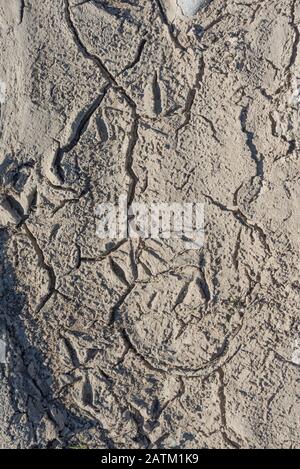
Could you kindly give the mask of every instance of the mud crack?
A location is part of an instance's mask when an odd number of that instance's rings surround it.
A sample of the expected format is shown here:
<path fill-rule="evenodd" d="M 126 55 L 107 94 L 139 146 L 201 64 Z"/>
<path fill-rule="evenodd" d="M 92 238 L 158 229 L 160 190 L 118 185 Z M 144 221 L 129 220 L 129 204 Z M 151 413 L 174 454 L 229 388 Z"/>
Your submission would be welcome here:
<path fill-rule="evenodd" d="M 248 129 L 247 125 L 249 109 L 249 105 L 242 108 L 240 115 L 241 130 L 246 136 L 246 144 L 249 150 L 251 158 L 254 162 L 256 166 L 256 174 L 252 177 L 251 181 L 252 185 L 256 177 L 260 179 L 260 185 L 255 194 L 250 201 L 252 202 L 257 199 L 259 195 L 262 188 L 264 177 L 264 160 L 263 155 L 260 155 L 256 146 L 254 142 L 255 136 L 253 132 Z"/>
<path fill-rule="evenodd" d="M 40 312 L 52 296 L 55 291 L 56 293 L 56 276 L 54 270 L 52 266 L 46 262 L 45 257 L 43 251 L 40 247 L 36 238 L 28 227 L 24 222 L 23 227 L 27 236 L 28 237 L 35 252 L 38 258 L 38 265 L 44 269 L 47 272 L 49 280 L 48 292 L 41 301 L 36 310 L 36 312 Z"/>
<path fill-rule="evenodd" d="M 213 199 L 209 194 L 201 194 L 206 198 L 214 205 L 224 212 L 232 213 L 235 218 L 244 226 L 251 230 L 256 231 L 261 242 L 264 248 L 268 255 L 271 255 L 271 250 L 267 240 L 267 236 L 262 227 L 248 219 L 238 207 L 228 207 L 221 203 Z"/>

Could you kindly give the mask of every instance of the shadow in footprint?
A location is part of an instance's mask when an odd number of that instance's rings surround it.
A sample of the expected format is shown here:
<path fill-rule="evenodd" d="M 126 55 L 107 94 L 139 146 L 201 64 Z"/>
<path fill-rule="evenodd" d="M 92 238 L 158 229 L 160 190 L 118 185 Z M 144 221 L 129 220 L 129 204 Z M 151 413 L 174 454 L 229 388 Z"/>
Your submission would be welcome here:
<path fill-rule="evenodd" d="M 45 365 L 45 360 L 38 348 L 31 343 L 26 332 L 23 318 L 27 314 L 25 321 L 29 321 L 26 296 L 18 287 L 18 283 L 13 266 L 13 262 L 9 260 L 7 253 L 8 231 L 0 228 L 0 342 L 1 346 L 0 371 L 1 386 L 7 386 L 9 390 L 9 398 L 10 402 L 5 409 L 9 408 L 9 418 L 0 415 L 0 423 L 4 432 L 12 441 L 12 447 L 43 448 L 68 447 L 68 442 L 77 434 L 94 427 L 99 427 L 99 423 L 85 418 L 81 418 L 68 411 L 65 406 L 53 397 L 51 372 Z M 32 321 L 29 328 L 36 331 L 38 336 L 37 325 Z"/>

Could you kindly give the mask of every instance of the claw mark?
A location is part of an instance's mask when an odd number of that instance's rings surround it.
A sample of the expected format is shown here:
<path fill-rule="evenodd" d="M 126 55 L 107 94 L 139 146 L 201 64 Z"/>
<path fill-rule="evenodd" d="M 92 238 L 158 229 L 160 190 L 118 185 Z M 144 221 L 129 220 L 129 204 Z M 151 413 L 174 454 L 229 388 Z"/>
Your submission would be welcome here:
<path fill-rule="evenodd" d="M 111 257 L 109 260 L 111 268 L 114 273 L 123 284 L 127 287 L 129 286 L 129 282 L 128 282 L 124 271 Z"/>
<path fill-rule="evenodd" d="M 201 265 L 201 271 L 202 275 L 201 288 L 205 296 L 205 299 L 207 304 L 211 301 L 212 297 L 210 290 L 210 289 L 206 276 L 205 265 Z"/>
<path fill-rule="evenodd" d="M 88 406 L 93 407 L 93 403 L 94 399 L 93 394 L 93 389 L 89 380 L 87 376 L 86 375 L 86 379 L 83 385 L 82 392 L 82 400 L 83 404 Z"/>
<path fill-rule="evenodd" d="M 109 138 L 109 134 L 108 129 L 105 122 L 101 117 L 97 117 L 96 120 L 96 124 L 98 131 L 100 137 L 102 142 L 103 143 L 107 142 Z"/>
<path fill-rule="evenodd" d="M 239 271 L 239 255 L 241 244 L 241 242 L 242 228 L 240 228 L 237 238 L 235 249 L 232 256 L 233 262 L 233 264 L 237 272 Z"/>
<path fill-rule="evenodd" d="M 183 303 L 187 295 L 189 290 L 190 282 L 188 282 L 182 287 L 179 293 L 175 302 L 175 304 L 172 309 L 174 312 L 179 305 Z"/>
<path fill-rule="evenodd" d="M 161 114 L 162 110 L 161 93 L 161 92 L 158 79 L 157 72 L 155 72 L 152 85 L 153 89 L 154 107 L 154 111 L 156 115 L 157 115 Z"/>
<path fill-rule="evenodd" d="M 78 122 L 77 128 L 73 137 L 69 143 L 63 147 L 59 147 L 54 158 L 53 165 L 56 170 L 56 174 L 60 179 L 63 184 L 64 182 L 64 176 L 63 171 L 61 165 L 63 157 L 65 153 L 69 153 L 77 144 L 81 138 L 82 135 L 86 129 L 90 120 L 93 115 L 98 109 L 107 93 L 109 86 L 107 85 L 99 96 L 95 100 L 86 111 L 81 118 L 79 124 Z"/>
<path fill-rule="evenodd" d="M 142 39 L 142 40 L 138 47 L 136 54 L 136 56 L 132 63 L 131 63 L 124 68 L 120 73 L 120 75 L 124 74 L 124 73 L 133 68 L 140 62 L 145 46 L 147 42 L 146 39 Z"/>
<path fill-rule="evenodd" d="M 25 0 L 20 0 L 20 11 L 19 15 L 20 13 L 19 25 L 21 25 L 23 21 L 24 16 L 25 4 Z"/>
<path fill-rule="evenodd" d="M 183 111 L 183 113 L 185 116 L 184 122 L 176 129 L 176 140 L 178 143 L 179 136 L 179 132 L 189 124 L 191 119 L 192 108 L 196 97 L 197 92 L 199 89 L 200 85 L 202 82 L 204 74 L 205 65 L 203 57 L 201 59 L 201 63 L 199 64 L 199 68 L 198 72 L 196 76 L 194 85 L 190 90 L 187 97 L 185 108 Z"/>
<path fill-rule="evenodd" d="M 207 305 L 210 302 L 211 298 L 209 288 L 204 275 L 202 279 L 198 278 L 196 280 L 196 284 L 203 299 L 204 299 Z"/>
<path fill-rule="evenodd" d="M 220 413 L 222 428 L 222 435 L 225 441 L 231 446 L 236 449 L 240 449 L 240 445 L 229 438 L 227 434 L 227 427 L 226 406 L 225 384 L 224 381 L 224 374 L 223 370 L 220 368 L 218 369 L 219 381 L 219 395 Z"/>
<path fill-rule="evenodd" d="M 78 368 L 80 365 L 80 361 L 79 361 L 77 353 L 70 340 L 64 337 L 63 338 L 64 342 L 74 368 Z"/>

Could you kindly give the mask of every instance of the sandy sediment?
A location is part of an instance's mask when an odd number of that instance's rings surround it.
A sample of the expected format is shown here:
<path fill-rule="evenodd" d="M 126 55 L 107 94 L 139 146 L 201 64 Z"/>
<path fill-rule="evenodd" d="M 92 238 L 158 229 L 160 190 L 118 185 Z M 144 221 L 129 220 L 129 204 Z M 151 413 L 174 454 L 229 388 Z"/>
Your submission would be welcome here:
<path fill-rule="evenodd" d="M 80 445 L 101 448 L 294 448 L 299 446 L 299 368 L 300 364 L 299 293 L 299 136 L 300 2 L 293 0 L 244 1 L 120 0 L 79 2 L 75 0 L 0 0 L 0 10 L 0 222 L 0 446 L 7 448 L 56 448 Z M 125 194 L 129 209 L 137 202 L 148 207 L 156 203 L 205 204 L 204 246 L 193 249 L 178 237 L 102 239 L 96 234 L 98 204 L 115 203 Z"/>

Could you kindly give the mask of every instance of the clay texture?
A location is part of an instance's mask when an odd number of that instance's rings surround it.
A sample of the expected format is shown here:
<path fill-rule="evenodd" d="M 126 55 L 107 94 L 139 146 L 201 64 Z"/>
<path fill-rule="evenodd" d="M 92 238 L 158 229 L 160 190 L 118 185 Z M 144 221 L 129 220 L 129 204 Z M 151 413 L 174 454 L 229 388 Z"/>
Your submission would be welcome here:
<path fill-rule="evenodd" d="M 4 448 L 274 448 L 295 448 L 299 446 L 300 380 L 299 266 L 300 229 L 299 206 L 300 0 L 213 0 L 209 2 L 158 0 L 43 0 L 0 0 L 0 327 L 0 445 Z M 97 237 L 95 208 L 99 203 L 116 202 L 123 193 L 131 203 L 198 202 L 205 205 L 205 243 L 202 249 L 185 249 L 179 239 L 124 239 L 114 242 Z"/>

